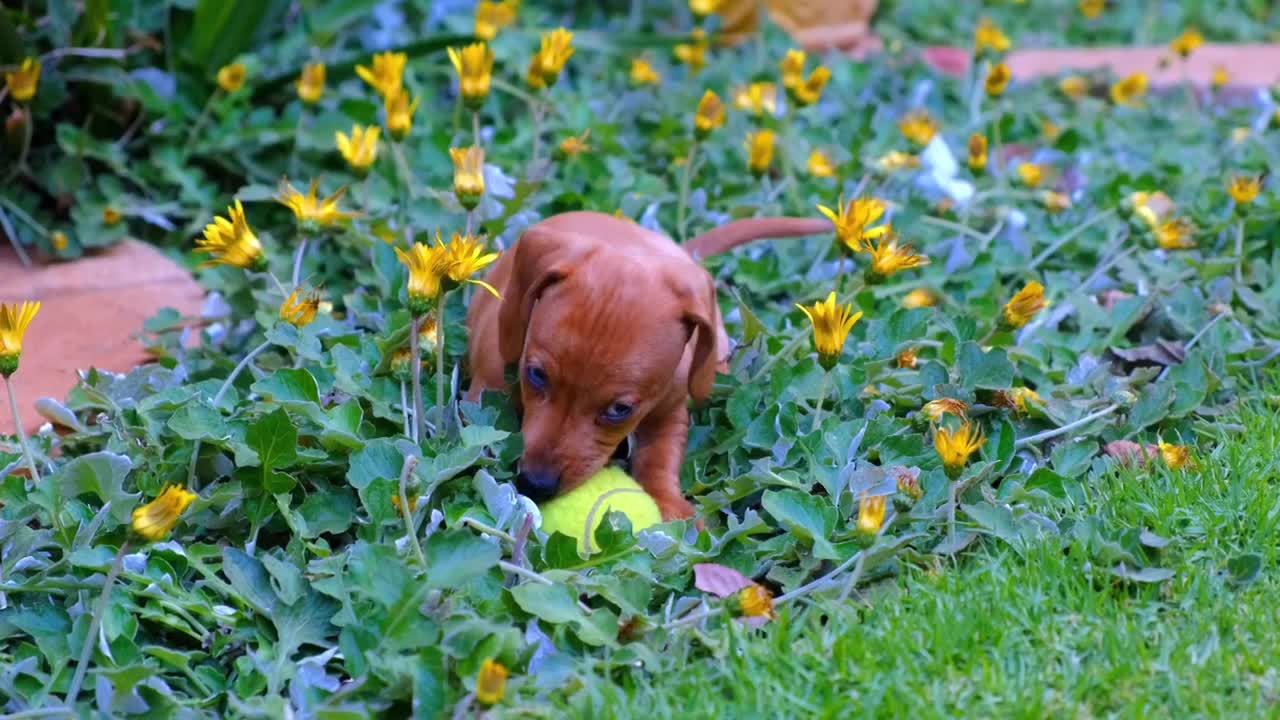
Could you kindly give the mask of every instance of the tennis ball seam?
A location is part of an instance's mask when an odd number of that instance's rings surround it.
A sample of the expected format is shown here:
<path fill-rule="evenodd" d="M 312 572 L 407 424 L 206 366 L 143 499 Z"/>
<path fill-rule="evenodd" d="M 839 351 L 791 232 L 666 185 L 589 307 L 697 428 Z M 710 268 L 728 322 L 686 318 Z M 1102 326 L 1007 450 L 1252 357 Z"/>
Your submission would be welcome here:
<path fill-rule="evenodd" d="M 624 488 L 612 489 L 599 496 L 587 514 L 584 530 L 583 539 L 587 549 L 588 554 L 590 554 L 594 545 L 593 530 L 595 526 L 595 518 L 603 503 L 611 497 L 615 495 L 629 493 L 637 493 L 646 494 L 643 490 L 634 488 Z"/>

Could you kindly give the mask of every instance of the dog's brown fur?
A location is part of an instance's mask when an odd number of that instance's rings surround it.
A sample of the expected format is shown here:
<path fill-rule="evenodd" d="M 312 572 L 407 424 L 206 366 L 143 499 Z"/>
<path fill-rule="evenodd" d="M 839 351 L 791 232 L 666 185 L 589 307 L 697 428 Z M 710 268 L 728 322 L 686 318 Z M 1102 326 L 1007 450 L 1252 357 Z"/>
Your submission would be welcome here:
<path fill-rule="evenodd" d="M 505 390 L 505 367 L 518 363 L 524 449 L 517 485 L 537 500 L 574 489 L 605 465 L 628 435 L 633 436 L 631 473 L 657 503 L 665 519 L 688 518 L 695 512 L 680 490 L 679 475 L 689 428 L 688 399 L 703 400 L 710 394 L 717 371 L 725 371 L 729 347 L 718 306 L 714 279 L 696 260 L 763 238 L 811 235 L 830 231 L 830 224 L 820 220 L 782 218 L 739 220 L 680 245 L 635 223 L 601 213 L 577 212 L 556 215 L 528 229 L 513 249 L 497 260 L 487 279 L 502 294 L 502 300 L 477 292 L 469 310 L 471 398 L 486 390 Z M 544 389 L 536 388 L 529 369 L 545 374 Z M 622 404 L 632 409 L 622 419 Z"/>

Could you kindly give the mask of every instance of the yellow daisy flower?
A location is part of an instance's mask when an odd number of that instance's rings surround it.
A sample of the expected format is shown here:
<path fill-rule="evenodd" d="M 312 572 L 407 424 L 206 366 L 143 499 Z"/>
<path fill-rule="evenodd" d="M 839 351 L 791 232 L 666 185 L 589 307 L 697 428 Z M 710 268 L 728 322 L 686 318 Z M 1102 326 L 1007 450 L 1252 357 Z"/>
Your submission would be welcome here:
<path fill-rule="evenodd" d="M 247 69 L 245 65 L 237 62 L 225 66 L 219 69 L 217 76 L 217 82 L 220 88 L 227 93 L 234 93 L 240 90 L 245 83 L 247 76 Z"/>
<path fill-rule="evenodd" d="M 979 173 L 984 172 L 988 164 L 988 141 L 986 137 L 979 133 L 975 133 L 969 138 L 968 145 L 968 166 L 975 173 Z"/>
<path fill-rule="evenodd" d="M 15 101 L 25 103 L 33 99 L 37 93 L 42 66 L 41 62 L 31 57 L 25 57 L 17 71 L 5 73 L 5 82 L 10 94 Z"/>
<path fill-rule="evenodd" d="M 849 333 L 863 315 L 861 311 L 854 313 L 851 304 L 836 304 L 836 292 L 832 291 L 824 302 L 818 302 L 811 306 L 796 305 L 811 322 L 820 364 L 829 371 L 835 364 L 842 352 Z"/>
<path fill-rule="evenodd" d="M 1261 193 L 1261 178 L 1257 176 L 1233 176 L 1228 183 L 1228 192 L 1238 205 L 1247 205 L 1253 203 Z"/>
<path fill-rule="evenodd" d="M 505 694 L 506 685 L 509 672 L 505 666 L 491 658 L 483 661 L 477 676 L 475 695 L 478 701 L 485 705 L 491 706 L 501 702 Z"/>
<path fill-rule="evenodd" d="M 294 289 L 290 295 L 282 304 L 279 311 L 280 318 L 298 328 L 304 327 L 314 321 L 318 312 L 321 300 L 321 294 L 317 291 L 299 287 Z"/>
<path fill-rule="evenodd" d="M 1072 75 L 1064 78 L 1058 82 L 1058 90 L 1065 96 L 1073 100 L 1078 101 L 1088 95 L 1089 89 L 1089 83 L 1084 77 Z"/>
<path fill-rule="evenodd" d="M 388 132 L 396 141 L 403 141 L 412 131 L 414 115 L 422 98 L 412 98 L 407 90 L 401 90 L 385 98 L 385 106 Z"/>
<path fill-rule="evenodd" d="M 1104 12 L 1106 5 L 1106 0 L 1080 0 L 1078 4 L 1078 8 L 1081 14 L 1088 20 L 1096 20 Z"/>
<path fill-rule="evenodd" d="M 768 171 L 773 160 L 775 141 L 775 133 L 771 130 L 763 129 L 753 133 L 748 133 L 746 141 L 746 147 L 748 154 L 748 166 L 753 175 L 760 177 Z"/>
<path fill-rule="evenodd" d="M 323 200 L 318 199 L 319 181 L 313 180 L 307 194 L 303 194 L 291 185 L 285 177 L 281 182 L 275 199 L 281 204 L 289 208 L 294 214 L 299 223 L 309 230 L 314 230 L 321 227 L 332 227 L 342 222 L 358 216 L 358 213 L 344 212 L 338 205 L 347 190 L 343 187 Z"/>
<path fill-rule="evenodd" d="M 484 149 L 476 144 L 463 149 L 450 147 L 450 154 L 454 167 L 454 192 L 460 204 L 467 210 L 474 209 L 485 193 L 485 184 L 483 171 L 485 156 Z"/>
<path fill-rule="evenodd" d="M 789 91 L 793 91 L 798 86 L 804 82 L 804 73 L 807 57 L 805 51 L 790 49 L 787 53 L 780 65 L 783 86 Z"/>
<path fill-rule="evenodd" d="M 823 92 L 831 77 L 831 71 L 822 65 L 813 70 L 808 79 L 793 86 L 790 90 L 792 97 L 798 106 L 802 107 L 812 105 L 819 101 Z"/>
<path fill-rule="evenodd" d="M 476 5 L 473 35 L 487 42 L 494 40 L 500 30 L 508 26 L 514 22 L 518 13 L 519 5 L 519 0 L 507 0 L 496 2 L 489 0 L 482 0 Z"/>
<path fill-rule="evenodd" d="M 998 54 L 1007 52 L 1012 47 L 1012 43 L 1008 36 L 989 18 L 981 18 L 975 30 L 974 40 L 975 52 L 980 55 L 990 52 Z"/>
<path fill-rule="evenodd" d="M 912 245 L 899 246 L 896 235 L 889 234 L 868 243 L 865 251 L 871 255 L 872 261 L 868 269 L 868 282 L 873 283 L 879 282 L 901 271 L 927 265 L 931 262 L 927 256 L 914 254 Z"/>
<path fill-rule="evenodd" d="M 377 158 L 378 142 L 382 128 L 376 126 L 364 127 L 357 125 L 353 125 L 350 137 L 341 131 L 335 132 L 335 139 L 338 150 L 356 175 L 362 177 L 367 174 Z"/>
<path fill-rule="evenodd" d="M 811 153 L 808 158 L 806 165 L 808 173 L 814 177 L 827 178 L 833 178 L 836 174 L 836 168 L 829 156 L 820 150 L 815 149 Z"/>
<path fill-rule="evenodd" d="M 658 85 L 661 81 L 661 77 L 653 65 L 643 58 L 634 58 L 631 63 L 630 80 L 633 84 L 638 86 L 651 85 Z"/>
<path fill-rule="evenodd" d="M 9 377 L 18 369 L 23 347 L 23 340 L 29 326 L 41 308 L 41 303 L 28 301 L 20 304 L 0 304 L 0 376 Z"/>
<path fill-rule="evenodd" d="M 756 82 L 736 90 L 734 94 L 734 104 L 737 109 L 747 111 L 756 116 L 766 115 L 771 116 L 777 113 L 777 88 L 775 84 L 770 82 Z"/>
<path fill-rule="evenodd" d="M 386 52 L 373 55 L 372 68 L 357 64 L 356 71 L 359 76 L 385 99 L 399 93 L 403 86 L 403 77 L 408 58 L 405 53 L 395 52 Z"/>
<path fill-rule="evenodd" d="M 229 219 L 217 217 L 205 227 L 202 238 L 197 240 L 196 252 L 206 253 L 213 256 L 201 266 L 225 265 L 250 270 L 259 270 L 265 267 L 266 262 L 261 244 L 247 222 L 241 202 L 237 199 L 234 206 L 228 208 L 227 214 Z"/>
<path fill-rule="evenodd" d="M 132 528 L 139 535 L 149 541 L 160 541 L 168 537 L 183 513 L 198 496 L 177 484 L 169 486 L 153 501 L 134 509 L 132 516 Z"/>
<path fill-rule="evenodd" d="M 776 618 L 773 597 L 768 589 L 755 582 L 737 592 L 730 600 L 729 604 L 735 617 L 759 618 L 772 619 Z"/>
<path fill-rule="evenodd" d="M 542 35 L 540 49 L 531 60 L 528 76 L 529 85 L 537 89 L 553 86 L 576 49 L 572 48 L 573 33 L 562 27 Z"/>
<path fill-rule="evenodd" d="M 1194 460 L 1191 454 L 1191 447 L 1161 442 L 1158 445 L 1159 451 L 1163 460 L 1170 469 L 1178 470 L 1186 468 L 1191 468 L 1195 466 Z"/>
<path fill-rule="evenodd" d="M 908 293 L 903 299 L 902 306 L 907 309 L 914 309 L 926 307 L 932 307 L 936 305 L 938 301 L 937 296 L 931 290 L 924 288 L 916 288 Z"/>
<path fill-rule="evenodd" d="M 961 400 L 949 398 L 940 398 L 923 404 L 921 411 L 932 423 L 940 423 L 945 415 L 950 414 L 962 419 L 966 419 L 969 406 Z"/>
<path fill-rule="evenodd" d="M 1023 162 L 1018 166 L 1017 170 L 1020 181 L 1028 187 L 1033 188 L 1038 187 L 1043 181 L 1045 173 L 1045 167 L 1038 164 Z"/>
<path fill-rule="evenodd" d="M 1196 245 L 1193 236 L 1195 232 L 1195 227 L 1188 218 L 1175 218 L 1164 223 L 1152 230 L 1159 246 L 1166 250 L 1193 249 Z"/>
<path fill-rule="evenodd" d="M 941 427 L 935 429 L 934 436 L 935 449 L 943 463 L 946 474 L 954 480 L 963 470 L 972 455 L 986 443 L 981 431 L 966 420 L 953 430 Z"/>
<path fill-rule="evenodd" d="M 675 45 L 673 52 L 676 59 L 690 68 L 691 74 L 696 74 L 707 64 L 707 53 L 709 46 L 706 34 L 700 27 L 692 31 L 693 42 Z"/>
<path fill-rule="evenodd" d="M 296 83 L 297 94 L 304 103 L 315 104 L 320 100 L 324 93 L 326 81 L 326 67 L 324 63 L 310 63 L 305 65 Z"/>
<path fill-rule="evenodd" d="M 1012 77 L 1010 68 L 1007 64 L 1002 62 L 994 65 L 990 70 L 985 81 L 985 89 L 988 96 L 994 98 L 1002 96 L 1007 88 Z"/>
<path fill-rule="evenodd" d="M 459 49 L 448 47 L 448 54 L 458 76 L 460 93 L 466 106 L 473 111 L 477 110 L 482 106 L 490 91 L 494 58 L 493 51 L 484 43 L 475 43 Z"/>
<path fill-rule="evenodd" d="M 704 139 L 714 130 L 724 125 L 726 120 L 726 113 L 725 108 L 718 95 L 713 91 L 707 90 L 702 97 L 697 106 L 694 119 L 695 127 L 695 135 L 700 139 Z"/>
<path fill-rule="evenodd" d="M 1196 28 L 1188 28 L 1178 37 L 1173 40 L 1170 45 L 1170 50 L 1184 59 L 1189 57 L 1192 53 L 1204 44 L 1204 37 Z"/>
<path fill-rule="evenodd" d="M 1110 96 L 1114 104 L 1125 106 L 1136 106 L 1147 93 L 1149 88 L 1149 81 L 1146 74 L 1139 72 L 1130 75 L 1112 85 L 1110 89 Z"/>
<path fill-rule="evenodd" d="M 1022 289 L 1004 306 L 1002 316 L 1004 324 L 1013 329 L 1018 329 L 1023 327 L 1036 315 L 1045 309 L 1048 305 L 1044 293 L 1044 288 L 1038 281 L 1031 281 Z"/>
<path fill-rule="evenodd" d="M 876 496 L 870 496 L 864 493 L 861 497 L 859 505 L 859 511 L 856 524 L 858 532 L 866 536 L 873 536 L 879 533 L 883 526 L 886 513 L 887 496 L 882 495 Z"/>
<path fill-rule="evenodd" d="M 918 147 L 922 148 L 928 145 L 939 131 L 939 124 L 926 110 L 916 110 L 911 112 L 898 123 L 899 130 L 905 138 Z"/>
<path fill-rule="evenodd" d="M 861 252 L 869 249 L 869 241 L 880 238 L 892 229 L 889 225 L 869 227 L 883 216 L 888 206 L 884 202 L 876 198 L 865 198 L 853 199 L 847 206 L 840 197 L 835 211 L 825 206 L 818 204 L 817 209 L 835 225 L 837 240 L 853 252 Z"/>

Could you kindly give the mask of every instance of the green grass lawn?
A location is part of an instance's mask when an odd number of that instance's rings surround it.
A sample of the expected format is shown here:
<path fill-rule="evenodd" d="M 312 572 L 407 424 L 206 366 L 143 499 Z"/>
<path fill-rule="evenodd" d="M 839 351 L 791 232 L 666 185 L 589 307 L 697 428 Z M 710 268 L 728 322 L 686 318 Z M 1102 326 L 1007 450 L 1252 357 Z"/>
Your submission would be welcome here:
<path fill-rule="evenodd" d="M 1280 631 L 1276 611 L 1280 582 L 1274 575 L 1280 514 L 1276 449 L 1280 441 L 1280 412 L 1254 407 L 1237 418 L 1248 431 L 1231 436 L 1200 461 L 1199 471 L 1139 469 L 1109 473 L 1088 494 L 1087 505 L 1063 508 L 1066 518 L 1093 515 L 1096 523 L 1151 532 L 1170 541 L 1158 554 L 1162 566 L 1176 573 L 1167 583 L 1125 584 L 1089 562 L 1079 542 L 1049 536 L 1016 549 L 1003 545 L 965 556 L 949 568 L 904 568 L 900 578 L 872 588 L 861 602 L 842 605 L 825 598 L 785 613 L 763 633 L 733 628 L 675 637 L 659 671 L 612 668 L 617 685 L 593 678 L 565 709 L 580 717 L 845 717 L 852 711 L 876 717 L 1266 717 L 1275 715 L 1280 694 Z M 717 662 L 692 661 L 710 653 Z"/>

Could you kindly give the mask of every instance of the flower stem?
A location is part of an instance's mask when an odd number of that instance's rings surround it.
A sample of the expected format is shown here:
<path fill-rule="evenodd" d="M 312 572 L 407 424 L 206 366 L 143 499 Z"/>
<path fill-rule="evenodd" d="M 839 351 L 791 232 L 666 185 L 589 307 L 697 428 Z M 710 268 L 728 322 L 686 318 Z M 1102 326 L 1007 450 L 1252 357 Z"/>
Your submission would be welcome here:
<path fill-rule="evenodd" d="M 1115 209 L 1108 209 L 1097 213 L 1074 228 L 1049 246 L 1032 260 L 1028 269 L 1035 270 L 1039 265 L 1072 240 L 1079 236 L 1083 231 L 1115 214 Z"/>
<path fill-rule="evenodd" d="M 689 190 L 699 147 L 699 142 L 695 139 L 690 148 L 681 181 L 677 210 L 677 225 L 676 229 L 678 238 L 682 243 L 686 238 L 685 221 L 689 195 Z"/>
<path fill-rule="evenodd" d="M 413 431 L 411 437 L 415 444 L 420 442 L 421 438 L 423 422 L 423 398 L 421 382 L 421 347 L 419 335 L 425 316 L 414 318 L 411 327 L 410 343 L 411 357 L 411 371 L 413 402 Z"/>
<path fill-rule="evenodd" d="M 411 412 L 408 402 L 408 392 L 406 384 L 403 380 L 400 383 L 400 390 L 402 414 L 403 418 L 404 431 L 405 437 L 412 437 L 410 422 Z"/>
<path fill-rule="evenodd" d="M 479 113 L 478 111 L 472 111 L 472 124 L 473 144 L 478 147 L 482 146 L 481 139 L 481 125 Z"/>
<path fill-rule="evenodd" d="M 426 558 L 417 536 L 417 532 L 413 518 L 413 512 L 408 501 L 407 490 L 407 484 L 408 478 L 413 472 L 419 462 L 417 456 L 409 455 L 404 460 L 398 486 L 401 514 L 405 525 L 406 531 L 421 567 L 425 569 L 427 565 Z"/>
<path fill-rule="evenodd" d="M 540 100 L 535 98 L 532 104 L 532 130 L 533 134 L 530 165 L 528 169 L 528 173 L 531 179 L 540 161 L 541 145 L 542 125 L 544 118 L 544 105 Z"/>
<path fill-rule="evenodd" d="M 34 454 L 32 450 L 20 417 L 19 404 L 16 395 L 14 383 L 11 376 L 5 376 L 5 381 L 10 403 L 10 407 L 14 420 L 16 434 L 32 476 L 32 485 L 39 484 L 40 476 Z"/>
<path fill-rule="evenodd" d="M 811 432 L 817 431 L 820 426 L 824 408 L 824 405 L 828 391 L 830 378 L 830 371 L 826 371 L 823 375 L 813 418 Z"/>
<path fill-rule="evenodd" d="M 195 139 L 207 121 L 209 115 L 216 99 L 220 97 L 221 90 L 220 88 L 211 93 L 196 122 L 188 133 L 183 145 L 185 152 L 189 153 Z"/>
<path fill-rule="evenodd" d="M 444 359 L 446 352 L 445 317 L 447 292 L 442 289 L 437 302 L 436 345 L 436 358 L 437 362 L 436 371 L 436 402 L 440 414 L 438 432 L 443 432 L 445 425 L 445 379 L 444 372 L 445 364 Z"/>
<path fill-rule="evenodd" d="M 308 238 L 303 236 L 296 251 L 293 264 L 292 287 L 296 290 L 299 286 L 303 261 L 308 247 Z"/>
<path fill-rule="evenodd" d="M 238 376 L 258 354 L 270 347 L 271 341 L 265 341 L 251 351 L 235 366 L 213 398 L 212 403 L 213 409 L 217 413 L 219 404 Z M 195 481 L 196 468 L 202 444 L 201 440 L 197 439 L 194 444 L 188 470 L 187 487 L 194 492 L 198 491 Z"/>
<path fill-rule="evenodd" d="M 105 580 L 88 629 L 78 660 L 75 672 L 64 701 L 67 706 L 71 707 L 80 691 L 97 636 L 110 599 L 111 590 L 123 567 L 123 560 L 129 549 L 130 542 L 127 538 L 119 549 L 112 566 Z"/>
<path fill-rule="evenodd" d="M 1103 409 L 1085 416 L 1069 424 L 1030 436 L 1015 440 L 1015 448 L 1019 448 L 1058 436 L 1111 414 L 1118 410 L 1120 406 L 1112 404 Z"/>
<path fill-rule="evenodd" d="M 1237 222 L 1235 236 L 1235 261 L 1234 278 L 1238 286 L 1243 283 L 1244 242 L 1245 220 L 1242 218 Z"/>

